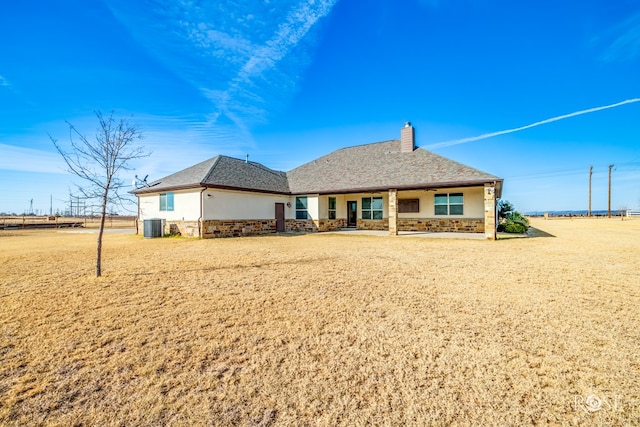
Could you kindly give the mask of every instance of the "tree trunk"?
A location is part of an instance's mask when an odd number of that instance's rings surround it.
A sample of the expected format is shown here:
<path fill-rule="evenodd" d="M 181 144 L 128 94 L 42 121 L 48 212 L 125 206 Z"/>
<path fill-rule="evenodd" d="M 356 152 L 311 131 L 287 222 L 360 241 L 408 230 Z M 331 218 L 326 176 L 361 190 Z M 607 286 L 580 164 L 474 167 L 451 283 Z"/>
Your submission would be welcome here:
<path fill-rule="evenodd" d="M 101 277 L 101 259 L 102 241 L 104 230 L 106 216 L 107 202 L 107 191 L 105 191 L 102 202 L 100 223 L 97 242 L 96 265 L 96 277 Z"/>

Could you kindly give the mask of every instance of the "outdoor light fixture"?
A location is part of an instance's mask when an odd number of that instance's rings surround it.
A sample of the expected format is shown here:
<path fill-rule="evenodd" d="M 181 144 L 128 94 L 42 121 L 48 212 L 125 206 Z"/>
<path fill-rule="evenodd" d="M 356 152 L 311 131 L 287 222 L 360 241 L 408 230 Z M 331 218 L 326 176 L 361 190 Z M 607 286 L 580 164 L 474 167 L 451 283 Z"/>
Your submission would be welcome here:
<path fill-rule="evenodd" d="M 290 209 L 291 205 L 291 202 L 287 202 L 286 206 L 287 204 L 287 208 L 288 206 Z"/>

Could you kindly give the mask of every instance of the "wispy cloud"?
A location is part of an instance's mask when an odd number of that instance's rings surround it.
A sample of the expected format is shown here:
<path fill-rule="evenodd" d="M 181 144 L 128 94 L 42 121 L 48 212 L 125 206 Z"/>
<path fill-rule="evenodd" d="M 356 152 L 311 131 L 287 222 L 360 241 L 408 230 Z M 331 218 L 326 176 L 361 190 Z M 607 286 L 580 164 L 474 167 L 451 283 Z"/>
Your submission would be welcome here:
<path fill-rule="evenodd" d="M 605 51 L 601 59 L 608 62 L 633 60 L 640 56 L 640 13 L 636 13 L 603 34 L 594 41 L 604 45 Z"/>
<path fill-rule="evenodd" d="M 249 134 L 251 122 L 264 120 L 267 106 L 265 96 L 269 95 L 264 89 L 270 84 L 268 72 L 277 69 L 278 63 L 284 59 L 301 41 L 318 20 L 329 13 L 335 2 L 331 0 L 303 2 L 292 9 L 270 39 L 264 44 L 253 49 L 248 59 L 240 69 L 235 77 L 231 79 L 226 89 L 212 97 L 210 91 L 203 89 L 221 114 L 229 118 L 244 134 Z"/>
<path fill-rule="evenodd" d="M 58 154 L 54 152 L 14 146 L 0 143 L 0 170 L 23 171 L 29 172 L 67 174 L 64 162 Z"/>
<path fill-rule="evenodd" d="M 158 0 L 142 14 L 134 3 L 122 0 L 108 0 L 114 13 L 148 51 L 183 79 L 196 88 L 211 102 L 211 109 L 204 120 L 196 125 L 197 130 L 217 139 L 225 139 L 229 144 L 251 146 L 252 142 L 251 131 L 256 124 L 262 123 L 292 97 L 300 72 L 308 63 L 314 41 L 310 33 L 319 21 L 329 14 L 337 0 L 283 0 L 235 2 L 203 2 Z"/>
<path fill-rule="evenodd" d="M 9 81 L 4 77 L 1 74 L 0 77 L 0 87 L 9 87 L 10 85 Z"/>
<path fill-rule="evenodd" d="M 640 102 L 640 98 L 633 98 L 613 104 L 582 110 L 567 114 L 554 117 L 526 125 L 520 127 L 488 133 L 477 136 L 441 142 L 429 145 L 425 147 L 430 149 L 441 148 L 476 141 L 491 138 L 497 136 L 513 133 L 550 123 L 581 115 L 592 113 L 599 111 L 618 107 L 632 103 Z"/>

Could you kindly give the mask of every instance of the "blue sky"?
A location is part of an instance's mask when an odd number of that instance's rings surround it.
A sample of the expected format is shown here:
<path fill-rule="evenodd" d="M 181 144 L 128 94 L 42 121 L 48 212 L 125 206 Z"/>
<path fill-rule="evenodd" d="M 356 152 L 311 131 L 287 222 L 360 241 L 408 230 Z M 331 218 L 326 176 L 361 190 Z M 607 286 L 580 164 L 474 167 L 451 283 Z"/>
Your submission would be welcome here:
<path fill-rule="evenodd" d="M 288 170 L 338 148 L 396 138 L 405 120 L 414 123 L 418 146 L 504 178 L 504 197 L 522 211 L 586 209 L 589 165 L 594 165 L 592 209 L 607 209 L 607 166 L 613 163 L 612 208 L 640 207 L 640 101 L 640 14 L 640 0 L 605 0 L 516 2 L 504 0 L 288 0 L 222 1 L 34 0 L 2 3 L 0 21 L 0 211 L 22 213 L 31 207 L 43 213 L 66 207 L 75 178 L 67 173 L 47 134 L 67 143 L 67 120 L 87 135 L 95 133 L 95 109 L 133 119 L 145 133 L 144 144 L 152 155 L 135 163 L 135 171 L 122 177 L 128 183 L 135 174 L 155 179 L 219 154 L 250 158 L 274 169 Z M 463 140 L 515 128 L 572 113 L 627 101 L 633 102 L 471 142 Z"/>

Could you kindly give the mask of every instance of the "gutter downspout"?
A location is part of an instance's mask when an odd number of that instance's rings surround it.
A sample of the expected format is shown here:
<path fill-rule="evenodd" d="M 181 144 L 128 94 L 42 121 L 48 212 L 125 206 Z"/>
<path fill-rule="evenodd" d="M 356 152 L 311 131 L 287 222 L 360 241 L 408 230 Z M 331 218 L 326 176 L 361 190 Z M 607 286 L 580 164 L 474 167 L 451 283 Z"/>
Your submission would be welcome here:
<path fill-rule="evenodd" d="M 497 186 L 497 181 L 493 180 L 494 196 L 494 223 L 493 236 L 493 240 L 497 240 L 498 218 L 498 207 Z"/>
<path fill-rule="evenodd" d="M 205 187 L 201 190 L 200 195 L 200 217 L 198 220 L 198 224 L 199 236 L 200 238 L 204 238 L 203 233 L 203 228 L 204 208 L 204 192 L 205 192 L 207 188 Z"/>
<path fill-rule="evenodd" d="M 135 223 L 136 229 L 136 235 L 140 234 L 139 233 L 139 229 L 140 211 L 140 197 L 136 195 L 137 199 L 137 215 Z"/>

